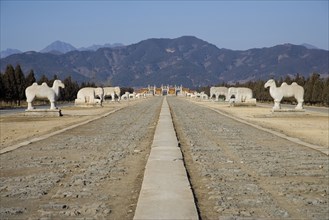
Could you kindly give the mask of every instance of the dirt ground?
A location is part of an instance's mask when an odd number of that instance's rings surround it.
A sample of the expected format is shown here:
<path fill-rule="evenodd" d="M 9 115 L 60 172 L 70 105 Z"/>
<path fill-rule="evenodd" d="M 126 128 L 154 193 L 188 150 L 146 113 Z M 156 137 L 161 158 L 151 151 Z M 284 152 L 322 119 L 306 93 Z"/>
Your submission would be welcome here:
<path fill-rule="evenodd" d="M 167 99 L 170 106 L 176 131 L 180 142 L 186 166 L 202 219 L 223 219 L 227 220 L 240 219 L 328 219 L 328 205 L 329 201 L 328 192 L 328 156 L 321 152 L 292 141 L 254 126 L 253 115 L 266 115 L 275 122 L 277 117 L 269 117 L 269 109 L 258 109 L 258 107 L 228 107 L 219 103 L 203 102 L 197 102 L 187 99 L 170 98 Z M 302 126 L 306 122 L 300 118 L 301 123 L 294 125 L 295 118 L 285 116 L 284 120 L 289 126 L 279 128 L 287 133 L 296 126 Z M 259 124 L 263 123 L 278 131 L 278 124 L 273 123 L 265 117 L 257 118 Z M 210 105 L 224 109 L 217 112 L 211 109 L 206 105 Z M 247 124 L 236 120 L 238 116 L 251 122 Z M 319 129 L 316 124 L 311 116 L 312 129 Z M 234 114 L 238 115 L 233 118 L 226 115 L 234 116 Z M 226 114 L 222 114 L 225 109 Z M 327 120 L 323 116 L 322 120 Z"/>
<path fill-rule="evenodd" d="M 189 100 L 195 103 L 213 108 L 232 116 L 260 126 L 266 128 L 282 133 L 290 137 L 297 138 L 305 142 L 323 147 L 327 149 L 327 155 L 329 151 L 329 109 L 327 113 L 314 112 L 306 110 L 303 112 L 272 112 L 271 107 L 251 106 L 232 107 L 226 103 L 207 101 L 201 101 Z"/>
<path fill-rule="evenodd" d="M 0 219 L 132 219 L 134 214 L 141 185 L 145 167 L 161 105 L 161 98 L 153 98 L 112 104 L 103 108 L 88 109 L 71 107 L 62 109 L 64 116 L 60 118 L 36 118 L 35 126 L 42 132 L 52 131 L 68 125 L 92 118 L 98 118 L 93 121 L 39 141 L 27 145 L 6 153 L 0 154 Z M 29 127 L 34 127 L 32 122 L 28 121 L 26 116 L 18 116 L 13 124 L 17 124 L 22 119 L 29 122 Z M 108 115 L 113 109 L 122 107 L 126 107 Z M 28 133 L 28 129 L 24 128 L 19 134 L 25 135 L 24 131 Z M 35 132 L 20 138 L 36 136 Z M 9 115 L 2 118 L 7 120 L 15 118 Z M 16 125 L 16 129 L 23 127 L 24 122 L 20 122 L 20 126 Z M 63 123 L 50 124 L 55 121 Z M 6 124 L 11 127 L 11 122 Z M 47 121 L 49 127 L 45 126 Z"/>
<path fill-rule="evenodd" d="M 46 219 L 97 216 L 101 219 L 132 219 L 138 197 L 144 169 L 148 155 L 160 106 L 160 99 L 154 99 L 129 102 L 112 103 L 101 108 L 62 107 L 63 117 L 27 117 L 24 113 L 0 115 L 0 137 L 1 149 L 89 120 L 104 117 L 88 126 L 80 126 L 64 133 L 1 155 L 0 178 L 1 205 L 0 212 L 4 218 L 29 217 Z M 201 214 L 202 219 L 232 219 L 231 216 L 270 218 L 296 218 L 304 215 L 308 219 L 319 219 L 324 216 L 328 202 L 328 157 L 318 152 L 281 139 L 253 128 L 247 131 L 250 127 L 231 120 L 211 110 L 197 106 L 206 106 L 224 113 L 307 142 L 328 148 L 329 116 L 324 113 L 307 112 L 295 114 L 273 114 L 270 107 L 230 107 L 226 104 L 191 100 L 187 101 L 172 97 L 171 102 L 185 158 Z M 108 112 L 133 105 L 137 105 L 132 108 L 126 108 L 105 117 Z M 103 126 L 105 134 L 98 133 L 99 125 Z M 190 101 L 198 105 L 190 105 Z"/>
<path fill-rule="evenodd" d="M 103 107 L 80 107 L 72 106 L 64 107 L 61 109 L 63 116 L 31 116 L 25 113 L 5 114 L 0 115 L 0 150 L 15 144 L 37 137 L 56 131 L 60 130 L 65 128 L 85 121 L 94 119 L 100 117 L 104 114 L 113 110 L 119 109 L 132 104 L 127 102 L 117 102 L 113 103 L 105 104 Z"/>
<path fill-rule="evenodd" d="M 325 147 L 329 150 L 329 116 L 325 113 L 319 113 L 307 111 L 298 113 L 272 113 L 271 108 L 263 107 L 230 107 L 227 103 L 197 101 L 191 100 L 195 103 L 208 106 L 233 116 L 261 126 L 267 128 L 283 133 L 291 137 L 298 138 L 305 142 Z M 19 143 L 23 141 L 65 128 L 72 125 L 101 116 L 107 112 L 124 107 L 133 103 L 123 102 L 106 104 L 101 108 L 65 107 L 62 109 L 63 117 L 27 117 L 24 113 L 5 115 L 0 115 L 0 149 Z"/>

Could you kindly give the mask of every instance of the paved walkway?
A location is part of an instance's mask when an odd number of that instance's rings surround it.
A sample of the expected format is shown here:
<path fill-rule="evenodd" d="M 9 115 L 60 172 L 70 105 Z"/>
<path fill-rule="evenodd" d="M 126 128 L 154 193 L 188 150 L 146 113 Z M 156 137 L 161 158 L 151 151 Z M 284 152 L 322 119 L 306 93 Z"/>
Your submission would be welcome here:
<path fill-rule="evenodd" d="M 181 150 L 180 150 L 173 125 L 169 107 L 166 98 L 164 98 L 160 115 L 153 141 L 151 152 L 148 159 L 144 175 L 144 178 L 135 213 L 134 219 L 198 219 L 198 215 L 190 185 L 184 165 Z"/>

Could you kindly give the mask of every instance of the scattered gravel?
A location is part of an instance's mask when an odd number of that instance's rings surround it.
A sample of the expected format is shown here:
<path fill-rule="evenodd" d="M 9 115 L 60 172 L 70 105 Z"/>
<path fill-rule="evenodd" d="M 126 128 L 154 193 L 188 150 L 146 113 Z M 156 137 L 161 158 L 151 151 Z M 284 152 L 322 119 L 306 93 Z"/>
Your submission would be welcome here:
<path fill-rule="evenodd" d="M 133 102 L 129 106 L 106 117 L 19 149 L 0 155 L 0 219 L 133 219 L 145 167 L 162 101 L 160 96 L 141 101 Z M 328 210 L 329 201 L 328 189 L 329 183 L 328 156 L 316 151 L 291 142 L 223 116 L 210 109 L 194 104 L 183 98 L 169 97 L 167 99 L 172 111 L 175 126 L 180 142 L 200 213 L 202 219 L 329 219 Z"/>
<path fill-rule="evenodd" d="M 106 117 L 78 127 L 63 133 L 18 149 L 0 156 L 0 219 L 60 219 L 67 218 L 132 219 L 136 205 L 142 181 L 144 169 L 152 141 L 162 101 L 161 97 L 141 101 L 133 102 L 129 106 Z"/>
<path fill-rule="evenodd" d="M 329 219 L 329 200 L 328 189 L 329 183 L 328 156 L 319 152 L 299 145 L 223 116 L 210 109 L 200 106 L 181 98 L 167 97 L 174 118 L 174 122 L 185 158 L 185 162 L 189 173 L 200 211 L 202 219 L 228 219 L 251 218 L 282 219 L 286 218 L 301 219 Z"/>

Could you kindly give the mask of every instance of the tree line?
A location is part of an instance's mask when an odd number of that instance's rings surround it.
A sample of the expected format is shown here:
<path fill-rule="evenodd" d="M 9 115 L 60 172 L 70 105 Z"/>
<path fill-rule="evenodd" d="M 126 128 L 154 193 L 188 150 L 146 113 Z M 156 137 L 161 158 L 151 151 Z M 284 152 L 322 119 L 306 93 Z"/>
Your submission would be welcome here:
<path fill-rule="evenodd" d="M 46 75 L 43 74 L 37 81 L 33 70 L 30 70 L 26 77 L 18 63 L 15 68 L 11 65 L 7 65 L 4 73 L 0 73 L 0 102 L 3 101 L 11 105 L 11 106 L 15 105 L 20 106 L 22 100 L 26 100 L 25 91 L 26 88 L 36 82 L 40 85 L 44 82 L 51 87 L 53 84 L 54 80 L 59 79 L 57 75 L 54 75 L 52 79 L 48 79 Z M 71 76 L 68 77 L 61 81 L 65 84 L 65 88 L 60 90 L 60 96 L 58 101 L 73 101 L 76 99 L 78 91 L 82 88 L 87 87 L 97 87 L 94 82 L 84 82 L 80 84 L 76 81 L 72 80 Z M 121 95 L 127 91 L 131 93 L 134 91 L 133 88 L 121 88 Z"/>
<path fill-rule="evenodd" d="M 15 68 L 11 65 L 7 65 L 5 72 L 0 74 L 0 100 L 11 104 L 12 105 L 20 105 L 22 100 L 26 100 L 25 93 L 26 88 L 36 82 L 39 84 L 46 82 L 48 86 L 52 86 L 54 80 L 58 79 L 58 75 L 54 75 L 52 79 L 48 79 L 44 74 L 37 81 L 33 69 L 25 76 L 19 64 Z M 314 105 L 322 105 L 329 106 L 329 77 L 325 78 L 321 78 L 319 73 L 313 73 L 310 77 L 306 78 L 297 74 L 293 79 L 289 76 L 276 81 L 278 88 L 285 81 L 288 85 L 295 81 L 299 85 L 303 86 L 305 91 L 304 96 L 304 100 L 305 104 Z M 264 88 L 265 81 L 261 80 L 251 81 L 244 83 L 236 83 L 233 85 L 225 83 L 219 84 L 215 86 L 236 87 L 246 87 L 252 89 L 254 97 L 261 102 L 268 102 L 273 101 L 268 90 Z M 74 101 L 79 90 L 84 87 L 96 87 L 95 83 L 90 83 L 90 82 L 78 84 L 78 82 L 72 80 L 71 75 L 61 81 L 65 84 L 65 89 L 61 89 L 59 101 Z M 198 88 L 198 91 L 205 91 L 209 96 L 210 86 Z M 126 91 L 133 92 L 133 88 L 121 88 L 121 95 L 125 93 Z M 282 102 L 295 102 L 294 98 L 285 98 Z"/>
<path fill-rule="evenodd" d="M 297 74 L 293 78 L 288 75 L 284 78 L 280 78 L 279 80 L 276 80 L 277 87 L 280 87 L 283 82 L 286 82 L 289 86 L 293 81 L 304 88 L 304 103 L 308 105 L 314 105 L 329 106 L 329 77 L 325 78 L 321 78 L 319 73 L 313 73 L 310 77 L 306 78 Z M 250 81 L 243 83 L 237 83 L 233 84 L 221 83 L 214 86 L 235 87 L 246 87 L 252 89 L 254 98 L 260 102 L 272 102 L 273 98 L 270 96 L 269 89 L 264 87 L 266 81 L 262 80 L 255 81 Z M 284 98 L 281 103 L 291 103 L 295 104 L 296 100 L 293 98 Z M 211 85 L 210 86 L 198 88 L 198 91 L 205 91 L 206 94 L 210 95 L 210 89 Z"/>

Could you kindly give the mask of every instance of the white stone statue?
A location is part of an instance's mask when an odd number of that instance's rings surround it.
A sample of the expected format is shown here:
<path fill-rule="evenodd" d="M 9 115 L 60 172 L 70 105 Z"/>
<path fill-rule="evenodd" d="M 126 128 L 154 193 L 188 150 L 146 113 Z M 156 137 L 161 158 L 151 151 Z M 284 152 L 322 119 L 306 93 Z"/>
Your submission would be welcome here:
<path fill-rule="evenodd" d="M 103 97 L 104 96 L 104 92 L 103 88 L 99 87 L 95 88 L 91 87 L 83 87 L 85 88 L 80 89 L 77 94 L 77 99 L 75 99 L 75 104 L 78 105 L 93 105 L 98 104 L 102 105 Z"/>
<path fill-rule="evenodd" d="M 136 93 L 134 92 L 129 94 L 129 99 L 135 99 L 136 97 Z"/>
<path fill-rule="evenodd" d="M 273 110 L 277 109 L 281 109 L 281 107 L 280 103 L 283 97 L 294 97 L 297 101 L 298 103 L 295 109 L 303 109 L 304 95 L 304 88 L 296 83 L 297 82 L 294 82 L 290 85 L 286 84 L 288 83 L 283 82 L 280 87 L 277 87 L 275 82 L 272 78 L 265 83 L 264 87 L 266 88 L 270 87 L 269 91 L 271 96 L 274 100 L 274 103 Z"/>
<path fill-rule="evenodd" d="M 240 87 L 234 88 L 236 87 L 230 87 L 228 90 L 228 94 L 226 100 L 227 101 L 233 101 L 231 100 L 234 96 L 234 102 L 238 103 L 242 103 L 253 98 L 253 94 L 251 89 L 250 88 Z"/>
<path fill-rule="evenodd" d="M 200 95 L 201 100 L 208 100 L 208 98 L 209 98 L 207 94 L 204 93 L 206 92 L 201 92 Z"/>
<path fill-rule="evenodd" d="M 111 96 L 112 97 L 112 101 L 115 101 L 115 94 L 118 98 L 119 100 L 120 98 L 120 91 L 121 93 L 120 87 L 105 87 L 103 88 L 104 92 L 103 100 L 105 100 L 106 95 L 107 96 Z"/>
<path fill-rule="evenodd" d="M 143 93 L 137 93 L 136 96 L 137 99 L 144 98 L 146 98 L 146 94 L 147 95 L 144 91 Z"/>
<path fill-rule="evenodd" d="M 129 94 L 131 93 L 128 92 L 124 92 L 126 93 L 121 96 L 121 100 L 129 100 Z"/>
<path fill-rule="evenodd" d="M 44 99 L 48 99 L 50 102 L 50 109 L 57 109 L 55 105 L 55 103 L 57 100 L 59 96 L 60 88 L 65 88 L 65 85 L 60 81 L 62 80 L 55 80 L 52 87 L 49 87 L 45 82 L 40 85 L 36 83 L 34 83 L 30 86 L 26 88 L 25 93 L 27 100 L 28 105 L 27 110 L 31 110 L 35 108 L 32 105 L 33 100 L 36 98 Z"/>
<path fill-rule="evenodd" d="M 212 98 L 215 94 L 215 98 L 217 102 L 218 100 L 220 95 L 226 96 L 225 97 L 227 100 L 228 92 L 228 88 L 224 87 L 211 87 L 210 90 L 210 98 Z"/>

